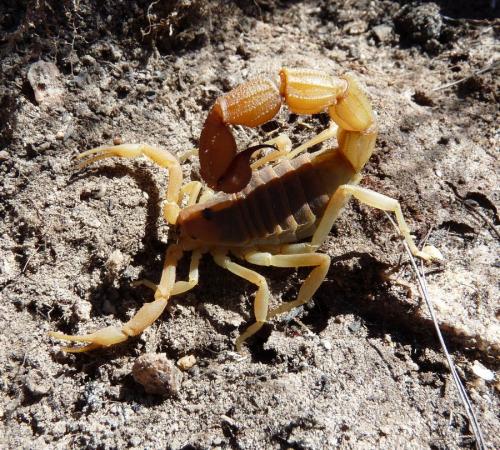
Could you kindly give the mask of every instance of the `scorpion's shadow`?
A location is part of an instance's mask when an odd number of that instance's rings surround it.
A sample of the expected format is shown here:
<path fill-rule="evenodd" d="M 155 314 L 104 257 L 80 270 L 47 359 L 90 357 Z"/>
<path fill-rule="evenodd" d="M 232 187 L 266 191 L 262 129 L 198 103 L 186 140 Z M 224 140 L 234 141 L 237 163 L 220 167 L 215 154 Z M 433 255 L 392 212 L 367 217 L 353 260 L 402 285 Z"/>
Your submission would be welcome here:
<path fill-rule="evenodd" d="M 68 180 L 68 186 L 82 179 L 88 180 L 103 177 L 114 180 L 118 178 L 130 177 L 141 191 L 147 192 L 148 196 L 146 204 L 146 219 L 142 239 L 142 246 L 140 250 L 131 254 L 130 265 L 143 268 L 138 278 L 157 280 L 161 274 L 162 264 L 157 262 L 162 259 L 166 246 L 160 241 L 157 223 L 158 219 L 161 215 L 161 199 L 160 191 L 151 173 L 138 167 L 132 167 L 119 163 L 113 163 L 77 173 Z M 103 307 L 104 301 L 108 301 L 117 312 L 113 315 L 117 320 L 125 321 L 129 319 L 126 314 L 128 303 L 134 308 L 139 308 L 151 295 L 151 291 L 144 287 L 135 287 L 131 285 L 131 280 L 122 274 L 112 279 L 104 268 L 102 260 L 91 256 L 85 266 L 80 269 L 90 273 L 94 270 L 100 270 L 100 279 L 98 285 L 90 291 L 88 300 L 92 305 L 92 311 L 97 316 L 104 316 Z M 113 347 L 112 351 L 106 350 L 92 352 L 92 356 L 102 354 L 102 360 L 100 356 L 89 366 L 83 354 L 76 358 L 74 365 L 85 371 L 89 370 L 93 372 L 98 366 L 110 360 L 130 353 L 131 348 L 137 345 L 137 339 L 130 339 L 126 344 Z M 59 324 L 60 331 L 72 333 L 74 323 L 63 323 Z M 81 195 L 81 201 L 86 201 Z"/>
<path fill-rule="evenodd" d="M 350 252 L 332 259 L 331 266 L 326 278 L 310 302 L 305 307 L 300 319 L 316 335 L 326 329 L 331 318 L 339 316 L 353 315 L 360 326 L 365 327 L 369 338 L 383 339 L 388 333 L 391 337 L 392 341 L 402 346 L 408 345 L 412 348 L 411 357 L 418 363 L 422 370 L 442 374 L 448 373 L 444 362 L 430 363 L 425 356 L 425 349 L 431 349 L 437 352 L 441 351 L 439 342 L 436 336 L 433 322 L 416 313 L 416 308 L 420 307 L 413 301 L 404 302 L 401 298 L 402 294 L 390 289 L 391 283 L 384 274 L 390 266 L 380 261 L 368 253 Z M 285 317 L 275 319 L 248 342 L 252 355 L 256 361 L 273 364 L 277 361 L 276 350 L 267 349 L 265 344 L 273 328 L 286 329 L 289 325 L 286 314 Z M 453 335 L 443 331 L 450 351 L 464 351 L 460 341 Z M 484 355 L 478 355 L 475 351 L 474 358 L 484 359 Z M 273 279 L 273 274 L 269 272 L 265 276 Z M 293 316 L 298 314 L 289 314 L 288 319 Z"/>

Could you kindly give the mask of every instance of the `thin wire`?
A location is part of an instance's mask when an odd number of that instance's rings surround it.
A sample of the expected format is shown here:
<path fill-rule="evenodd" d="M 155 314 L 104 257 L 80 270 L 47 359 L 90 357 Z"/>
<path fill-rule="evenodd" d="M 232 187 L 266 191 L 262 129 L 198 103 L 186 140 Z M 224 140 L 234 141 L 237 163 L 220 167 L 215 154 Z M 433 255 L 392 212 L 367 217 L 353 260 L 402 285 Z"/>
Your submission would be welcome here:
<path fill-rule="evenodd" d="M 422 296 L 426 303 L 439 340 L 444 353 L 461 401 L 463 405 L 470 422 L 472 430 L 476 440 L 476 448 L 479 450 L 485 450 L 486 448 L 482 431 L 480 426 L 472 404 L 469 398 L 466 390 L 457 372 L 452 358 L 448 350 L 440 329 L 431 301 L 425 276 L 423 261 L 421 263 L 423 272 L 419 272 L 415 259 L 412 254 L 406 241 L 402 242 L 408 255 L 416 276 Z M 385 213 L 391 223 L 399 233 L 399 229 L 390 215 L 386 211 Z"/>

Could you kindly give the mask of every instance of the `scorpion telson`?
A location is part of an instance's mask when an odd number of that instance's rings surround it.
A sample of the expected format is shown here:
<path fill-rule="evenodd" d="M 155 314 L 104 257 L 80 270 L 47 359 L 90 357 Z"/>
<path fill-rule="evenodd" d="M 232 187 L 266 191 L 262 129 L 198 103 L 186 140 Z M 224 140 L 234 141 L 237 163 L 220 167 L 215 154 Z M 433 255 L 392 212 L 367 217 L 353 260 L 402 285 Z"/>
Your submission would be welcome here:
<path fill-rule="evenodd" d="M 338 78 L 317 70 L 283 68 L 279 74 L 279 84 L 261 76 L 242 84 L 218 99 L 209 113 L 200 137 L 199 152 L 202 177 L 211 188 L 226 191 L 215 193 L 197 181 L 182 184 L 182 171 L 178 159 L 169 152 L 144 144 L 127 144 L 100 147 L 80 154 L 78 158 L 86 158 L 79 166 L 84 167 L 98 160 L 115 156 L 129 158 L 145 156 L 170 172 L 163 212 L 166 221 L 179 229 L 178 238 L 167 247 L 161 279 L 157 285 L 149 281 L 141 282 L 154 289 L 154 301 L 143 305 L 128 322 L 120 326 L 111 326 L 86 335 L 68 335 L 56 332 L 50 333 L 54 338 L 87 343 L 86 347 L 65 347 L 65 351 L 78 352 L 114 345 L 140 333 L 162 314 L 170 298 L 194 288 L 198 282 L 198 265 L 202 254 L 210 252 L 216 264 L 257 286 L 254 304 L 255 323 L 248 327 L 235 342 L 237 350 L 270 319 L 309 301 L 325 278 L 330 265 L 330 256 L 317 252 L 346 203 L 352 197 L 365 204 L 395 214 L 399 229 L 414 255 L 427 260 L 443 258 L 438 250 L 430 245 L 420 251 L 415 244 L 396 200 L 359 186 L 361 170 L 372 154 L 377 134 L 376 119 L 368 100 L 355 78 L 349 75 Z M 282 134 L 263 145 L 276 146 L 276 150 L 252 162 L 250 156 L 257 148 L 252 146 L 240 157 L 229 125 L 258 126 L 272 119 L 278 112 L 283 101 L 297 114 L 312 114 L 327 111 L 332 121 L 331 126 L 293 151 L 289 137 Z M 265 278 L 254 270 L 234 262 L 231 256 L 257 266 L 312 267 L 296 298 L 273 309 L 269 308 L 270 292 Z M 188 281 L 176 280 L 176 267 L 184 252 L 191 252 Z M 333 137 L 337 137 L 338 147 L 310 154 L 304 150 Z M 185 199 L 187 206 L 181 207 Z"/>

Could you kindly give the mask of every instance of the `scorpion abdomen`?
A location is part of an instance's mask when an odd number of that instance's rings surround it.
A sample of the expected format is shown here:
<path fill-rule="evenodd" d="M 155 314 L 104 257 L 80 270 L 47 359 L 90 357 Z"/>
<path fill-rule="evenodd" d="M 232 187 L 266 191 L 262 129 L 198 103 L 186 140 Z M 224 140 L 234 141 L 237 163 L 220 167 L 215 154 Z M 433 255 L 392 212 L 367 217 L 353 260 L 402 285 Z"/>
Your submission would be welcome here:
<path fill-rule="evenodd" d="M 348 183 L 356 173 L 339 151 L 330 151 L 312 159 L 310 154 L 305 153 L 292 160 L 285 159 L 273 167 L 267 166 L 253 173 L 251 180 L 244 190 L 237 194 L 218 194 L 208 201 L 185 209 L 180 214 L 178 224 L 184 234 L 205 244 L 235 246 L 283 244 L 293 242 L 310 236 L 315 232 L 317 221 L 322 215 L 330 198 L 340 185 Z"/>

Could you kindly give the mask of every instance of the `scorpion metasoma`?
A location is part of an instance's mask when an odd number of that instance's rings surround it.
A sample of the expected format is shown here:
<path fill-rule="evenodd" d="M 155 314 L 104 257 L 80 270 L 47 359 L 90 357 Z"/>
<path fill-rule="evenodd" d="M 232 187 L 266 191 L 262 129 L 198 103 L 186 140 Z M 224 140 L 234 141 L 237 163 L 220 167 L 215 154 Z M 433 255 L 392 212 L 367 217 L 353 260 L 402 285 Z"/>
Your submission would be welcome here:
<path fill-rule="evenodd" d="M 165 220 L 177 229 L 177 240 L 168 246 L 159 285 L 146 280 L 139 281 L 155 290 L 154 301 L 143 305 L 131 319 L 120 327 L 111 326 L 86 335 L 68 335 L 56 332 L 50 334 L 55 338 L 88 343 L 82 347 L 68 347 L 66 351 L 79 352 L 120 343 L 139 334 L 161 315 L 171 297 L 192 289 L 198 283 L 198 266 L 202 254 L 210 252 L 216 264 L 257 286 L 254 304 L 255 323 L 249 326 L 236 341 L 237 350 L 271 318 L 308 302 L 326 277 L 330 264 L 330 256 L 316 252 L 327 237 L 334 222 L 351 196 L 370 206 L 395 213 L 399 229 L 414 255 L 427 260 L 442 258 L 440 252 L 430 245 L 418 251 L 403 217 L 399 201 L 359 186 L 361 171 L 373 152 L 377 133 L 376 119 L 369 102 L 355 78 L 350 75 L 335 78 L 319 70 L 282 68 L 276 80 L 258 77 L 244 83 L 217 99 L 209 113 L 201 133 L 199 148 L 201 175 L 209 187 L 202 192 L 202 184 L 195 180 L 183 186 L 180 161 L 169 152 L 144 144 L 127 144 L 99 147 L 80 154 L 81 168 L 98 160 L 115 156 L 129 158 L 145 156 L 170 172 L 163 212 Z M 283 134 L 266 143 L 238 152 L 230 125 L 257 127 L 272 119 L 278 112 L 283 102 L 296 114 L 314 114 L 327 111 L 331 120 L 330 126 L 311 140 L 293 150 L 289 138 Z M 270 292 L 265 278 L 255 271 L 233 261 L 229 255 L 257 266 L 296 267 L 312 267 L 295 300 L 283 304 L 274 309 L 269 309 Z M 176 266 L 184 253 L 192 251 L 188 281 L 176 281 Z M 308 153 L 306 149 L 335 136 L 338 142 L 337 148 Z M 252 162 L 252 156 L 263 147 L 274 145 L 274 150 Z"/>

